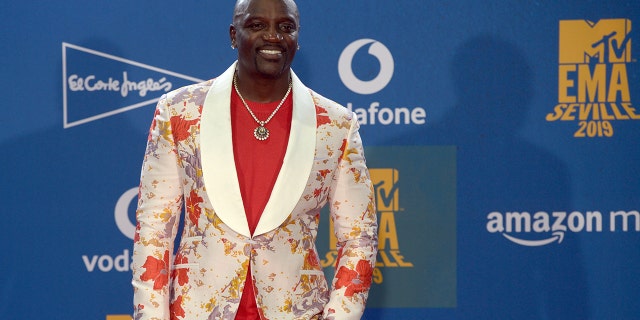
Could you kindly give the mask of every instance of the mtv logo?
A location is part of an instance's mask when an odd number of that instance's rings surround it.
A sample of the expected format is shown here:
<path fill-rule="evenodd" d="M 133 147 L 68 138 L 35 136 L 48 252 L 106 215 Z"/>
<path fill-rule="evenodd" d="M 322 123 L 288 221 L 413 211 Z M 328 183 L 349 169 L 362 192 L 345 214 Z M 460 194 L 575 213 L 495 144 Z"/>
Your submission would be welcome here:
<path fill-rule="evenodd" d="M 204 81 L 199 79 L 123 58 L 68 43 L 62 43 L 63 103 L 63 127 L 68 128 L 83 124 L 141 107 L 157 103 L 161 95 L 173 89 L 189 84 Z"/>
<path fill-rule="evenodd" d="M 561 20 L 559 24 L 559 64 L 608 63 L 626 63 L 631 62 L 631 40 L 630 36 L 631 28 L 631 21 L 628 19 L 603 19 L 596 22 L 585 20 Z"/>
<path fill-rule="evenodd" d="M 385 212 L 390 211 L 394 212 L 399 211 L 399 191 L 398 178 L 399 174 L 397 169 L 389 168 L 378 168 L 374 169 L 370 169 L 370 174 L 375 194 L 377 211 Z"/>

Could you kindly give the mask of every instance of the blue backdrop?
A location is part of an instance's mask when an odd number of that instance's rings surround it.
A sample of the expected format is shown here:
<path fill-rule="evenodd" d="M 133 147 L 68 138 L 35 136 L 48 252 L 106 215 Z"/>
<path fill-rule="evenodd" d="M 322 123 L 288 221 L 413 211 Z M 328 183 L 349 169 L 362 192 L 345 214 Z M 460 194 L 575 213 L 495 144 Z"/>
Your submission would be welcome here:
<path fill-rule="evenodd" d="M 639 37 L 632 24 L 640 22 L 639 1 L 428 1 L 299 1 L 302 26 L 294 70 L 307 85 L 353 110 L 359 118 L 368 161 L 376 187 L 381 243 L 366 319 L 640 319 L 640 128 L 640 92 Z M 132 310 L 130 262 L 136 191 L 148 131 L 157 97 L 169 90 L 218 75 L 236 58 L 228 37 L 233 1 L 6 1 L 0 4 L 1 80 L 3 103 L 0 162 L 4 253 L 0 263 L 0 313 L 3 319 L 127 319 Z M 327 219 L 321 229 L 322 262 L 329 274 L 336 254 Z"/>

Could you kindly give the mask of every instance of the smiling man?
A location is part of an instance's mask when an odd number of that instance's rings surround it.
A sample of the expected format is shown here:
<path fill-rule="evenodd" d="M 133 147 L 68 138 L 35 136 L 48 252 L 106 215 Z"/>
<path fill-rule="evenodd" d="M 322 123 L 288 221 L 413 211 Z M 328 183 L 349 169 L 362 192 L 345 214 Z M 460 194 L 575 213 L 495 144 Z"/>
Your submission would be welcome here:
<path fill-rule="evenodd" d="M 305 87 L 290 67 L 298 49 L 299 13 L 293 0 L 241 0 L 236 3 L 230 34 L 231 46 L 238 49 L 238 60 L 216 79 L 181 88 L 160 97 L 152 123 L 142 169 L 133 257 L 134 319 L 360 319 L 366 303 L 377 251 L 377 226 L 372 187 L 365 161 L 356 116 L 345 108 Z M 316 244 L 321 208 L 329 204 L 339 251 L 334 278 L 329 286 L 320 265 Z M 178 248 L 173 247 L 180 219 L 185 223 Z M 180 217 L 183 205 L 187 214 Z"/>
<path fill-rule="evenodd" d="M 299 14 L 294 1 L 239 1 L 234 11 L 233 23 L 230 28 L 231 45 L 238 48 L 238 78 L 253 77 L 257 80 L 268 80 L 264 83 L 279 84 L 282 89 L 287 87 L 290 67 L 298 47 Z M 253 82 L 248 78 L 246 82 Z M 283 94 L 285 90 L 281 92 L 274 92 Z M 279 81 L 273 83 L 274 79 Z"/>

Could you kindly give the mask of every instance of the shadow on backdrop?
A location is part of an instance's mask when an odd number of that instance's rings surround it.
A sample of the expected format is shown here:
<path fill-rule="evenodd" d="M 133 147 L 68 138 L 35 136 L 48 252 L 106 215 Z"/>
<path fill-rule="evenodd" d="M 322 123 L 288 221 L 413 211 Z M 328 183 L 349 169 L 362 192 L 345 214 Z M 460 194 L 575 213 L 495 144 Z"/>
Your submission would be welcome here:
<path fill-rule="evenodd" d="M 487 215 L 492 212 L 528 212 L 532 215 L 539 211 L 568 211 L 571 207 L 569 170 L 562 161 L 547 151 L 521 138 L 519 132 L 524 123 L 533 94 L 532 81 L 534 74 L 524 55 L 516 45 L 489 35 L 479 35 L 463 43 L 455 53 L 451 67 L 457 101 L 452 115 L 442 124 L 437 132 L 444 139 L 453 138 L 452 142 L 458 147 L 458 171 L 459 271 L 459 282 L 466 289 L 458 291 L 459 311 L 465 318 L 484 319 L 588 319 L 588 290 L 579 239 L 574 235 L 567 236 L 562 243 L 555 242 L 542 247 L 526 247 L 510 242 L 499 233 L 491 233 L 486 229 Z M 544 238 L 550 235 L 529 233 L 520 237 Z"/>

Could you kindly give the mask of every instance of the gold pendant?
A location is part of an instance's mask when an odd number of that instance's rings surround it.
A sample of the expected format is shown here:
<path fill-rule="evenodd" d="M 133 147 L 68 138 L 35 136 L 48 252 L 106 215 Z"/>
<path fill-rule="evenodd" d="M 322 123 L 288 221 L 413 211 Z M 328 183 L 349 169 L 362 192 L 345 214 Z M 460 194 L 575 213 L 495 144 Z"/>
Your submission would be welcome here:
<path fill-rule="evenodd" d="M 261 125 L 261 126 L 256 127 L 254 130 L 254 135 L 256 139 L 262 141 L 266 140 L 269 136 L 269 130 L 265 127 Z"/>

